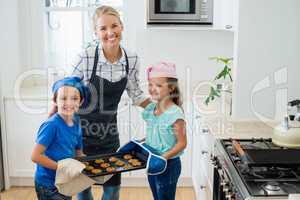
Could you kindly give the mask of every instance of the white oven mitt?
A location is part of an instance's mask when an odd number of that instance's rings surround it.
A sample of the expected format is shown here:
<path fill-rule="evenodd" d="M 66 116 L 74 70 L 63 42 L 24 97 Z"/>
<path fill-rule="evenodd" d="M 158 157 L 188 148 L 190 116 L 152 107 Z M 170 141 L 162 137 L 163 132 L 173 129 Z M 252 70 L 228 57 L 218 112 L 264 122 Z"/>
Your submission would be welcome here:
<path fill-rule="evenodd" d="M 56 173 L 55 184 L 59 192 L 64 195 L 68 196 L 72 196 L 84 190 L 94 184 L 96 181 L 81 173 L 82 171 L 85 167 L 85 165 L 79 161 L 78 161 L 74 159 L 69 158 L 58 161 L 58 167 Z"/>

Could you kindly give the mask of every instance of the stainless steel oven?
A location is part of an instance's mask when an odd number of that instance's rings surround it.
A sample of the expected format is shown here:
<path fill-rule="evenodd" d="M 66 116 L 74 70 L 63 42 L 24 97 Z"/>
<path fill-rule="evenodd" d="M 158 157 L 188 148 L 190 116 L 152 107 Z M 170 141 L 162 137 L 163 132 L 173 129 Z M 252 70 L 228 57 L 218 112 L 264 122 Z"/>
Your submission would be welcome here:
<path fill-rule="evenodd" d="M 299 162 L 300 149 L 295 149 L 283 148 L 275 145 L 272 141 L 272 139 L 256 138 L 250 139 L 240 139 L 236 140 L 230 139 L 217 139 L 214 146 L 213 164 L 215 168 L 214 173 L 214 187 L 213 200 L 276 200 L 299 199 L 298 195 L 300 194 L 300 160 Z M 238 153 L 240 148 L 245 152 L 244 157 Z M 240 147 L 238 149 L 236 143 L 238 143 Z M 289 198 L 293 195 L 293 198 Z"/>
<path fill-rule="evenodd" d="M 147 23 L 150 24 L 200 24 L 213 25 L 213 0 L 148 0 L 147 15 Z"/>

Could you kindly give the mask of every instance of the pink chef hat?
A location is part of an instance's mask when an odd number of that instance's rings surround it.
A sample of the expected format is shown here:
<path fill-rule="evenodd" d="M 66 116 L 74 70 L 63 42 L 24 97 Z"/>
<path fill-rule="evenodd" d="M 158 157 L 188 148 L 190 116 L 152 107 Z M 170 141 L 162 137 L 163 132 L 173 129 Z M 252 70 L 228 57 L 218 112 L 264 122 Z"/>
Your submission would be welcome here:
<path fill-rule="evenodd" d="M 160 62 L 158 64 L 152 65 L 147 68 L 147 79 L 149 80 L 151 78 L 165 77 L 170 78 L 177 78 L 176 69 L 175 64 L 172 63 Z"/>

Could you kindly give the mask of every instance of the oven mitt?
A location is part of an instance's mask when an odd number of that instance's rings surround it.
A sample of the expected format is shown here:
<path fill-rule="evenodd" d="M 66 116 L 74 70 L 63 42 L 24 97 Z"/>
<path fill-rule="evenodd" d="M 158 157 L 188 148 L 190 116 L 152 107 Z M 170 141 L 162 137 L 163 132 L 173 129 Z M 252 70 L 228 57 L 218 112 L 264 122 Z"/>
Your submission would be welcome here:
<path fill-rule="evenodd" d="M 167 164 L 167 160 L 161 156 L 160 155 L 157 151 L 148 145 L 147 144 L 138 142 L 138 141 L 133 140 L 123 146 L 118 150 L 118 152 L 127 153 L 133 151 L 138 152 L 144 154 L 147 158 L 147 171 L 148 175 L 157 175 L 161 174 L 166 170 Z"/>
<path fill-rule="evenodd" d="M 79 161 L 78 161 L 74 159 L 69 158 L 58 161 L 58 165 L 56 173 L 55 184 L 55 185 L 60 193 L 67 196 L 72 196 L 84 190 L 94 184 L 96 181 L 81 173 L 82 171 L 85 167 L 85 165 Z"/>

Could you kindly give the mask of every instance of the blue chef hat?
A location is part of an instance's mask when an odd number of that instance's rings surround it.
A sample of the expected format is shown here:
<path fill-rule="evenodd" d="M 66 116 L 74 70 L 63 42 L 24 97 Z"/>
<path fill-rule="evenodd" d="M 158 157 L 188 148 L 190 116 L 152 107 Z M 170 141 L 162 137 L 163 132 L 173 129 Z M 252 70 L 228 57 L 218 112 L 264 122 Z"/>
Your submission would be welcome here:
<path fill-rule="evenodd" d="M 80 93 L 81 99 L 86 99 L 87 97 L 87 91 L 86 87 L 81 80 L 82 79 L 76 76 L 69 76 L 71 77 L 66 77 L 62 79 L 57 81 L 53 84 L 52 89 L 53 94 L 57 92 L 59 88 L 61 88 L 63 86 L 71 86 L 77 88 Z"/>

